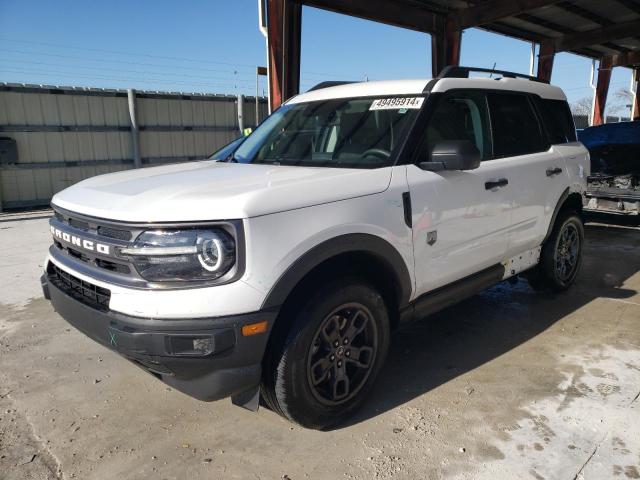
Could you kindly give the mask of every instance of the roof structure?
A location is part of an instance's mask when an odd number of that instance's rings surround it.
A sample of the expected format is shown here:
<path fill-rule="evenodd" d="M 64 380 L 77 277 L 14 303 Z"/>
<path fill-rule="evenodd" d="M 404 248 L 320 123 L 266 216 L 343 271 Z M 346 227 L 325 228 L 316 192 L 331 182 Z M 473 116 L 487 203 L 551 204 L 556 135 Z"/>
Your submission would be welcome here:
<path fill-rule="evenodd" d="M 435 76 L 447 66 L 459 64 L 462 30 L 475 27 L 540 45 L 537 78 L 546 82 L 550 81 L 555 53 L 570 52 L 600 61 L 593 123 L 602 122 L 612 67 L 630 67 L 640 71 L 640 0 L 259 0 L 266 3 L 269 53 L 270 97 L 272 106 L 276 106 L 299 91 L 300 41 L 302 6 L 305 5 L 430 34 L 432 46 L 432 71 Z M 636 94 L 634 117 L 640 118 L 640 102 Z M 636 74 L 636 89 L 640 81 L 640 74 Z"/>
<path fill-rule="evenodd" d="M 442 22 L 449 22 L 459 29 L 477 27 L 514 38 L 539 43 L 551 43 L 556 52 L 567 51 L 595 59 L 607 56 L 640 52 L 640 1 L 636 0 L 408 0 L 300 0 L 303 4 L 393 25 L 429 33 L 437 33 Z M 640 65 L 640 55 L 631 55 L 633 65 Z"/>

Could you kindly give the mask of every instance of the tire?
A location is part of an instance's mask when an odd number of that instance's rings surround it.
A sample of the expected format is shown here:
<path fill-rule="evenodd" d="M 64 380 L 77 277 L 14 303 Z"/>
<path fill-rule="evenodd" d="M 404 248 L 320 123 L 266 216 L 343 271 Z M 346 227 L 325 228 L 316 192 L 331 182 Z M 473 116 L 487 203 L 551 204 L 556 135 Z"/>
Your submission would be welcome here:
<path fill-rule="evenodd" d="M 559 214 L 550 236 L 542 246 L 540 261 L 537 267 L 527 274 L 528 283 L 535 290 L 551 290 L 559 293 L 569 288 L 574 282 L 582 264 L 582 251 L 584 243 L 584 227 L 580 217 L 575 211 L 564 211 Z"/>
<path fill-rule="evenodd" d="M 372 286 L 356 278 L 350 278 L 328 284 L 322 287 L 307 301 L 292 312 L 293 322 L 291 329 L 284 337 L 276 351 L 271 351 L 265 362 L 262 388 L 263 398 L 269 408 L 289 420 L 307 428 L 324 429 L 342 421 L 360 407 L 367 397 L 384 362 L 389 346 L 389 318 L 387 308 L 381 295 Z"/>

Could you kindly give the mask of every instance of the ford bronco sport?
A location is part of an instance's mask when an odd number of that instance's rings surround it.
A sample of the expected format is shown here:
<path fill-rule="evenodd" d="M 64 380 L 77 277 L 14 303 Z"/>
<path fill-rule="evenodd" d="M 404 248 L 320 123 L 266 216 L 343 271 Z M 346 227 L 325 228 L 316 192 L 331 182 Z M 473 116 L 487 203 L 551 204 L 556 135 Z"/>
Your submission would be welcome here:
<path fill-rule="evenodd" d="M 366 400 L 386 357 L 391 331 L 506 279 L 524 273 L 534 289 L 564 290 L 572 284 L 580 267 L 584 234 L 580 210 L 590 163 L 587 150 L 578 141 L 564 93 L 558 88 L 508 72 L 491 71 L 498 78 L 470 78 L 470 68 L 452 67 L 434 79 L 324 85 L 290 99 L 273 113 L 223 161 L 202 161 L 120 172 L 87 179 L 59 193 L 51 200 L 55 214 L 50 223 L 53 240 L 42 279 L 45 295 L 63 318 L 96 341 L 112 349 L 176 389 L 206 402 L 230 396 L 235 404 L 254 410 L 262 403 L 288 419 L 309 428 L 326 428 L 351 414 Z"/>

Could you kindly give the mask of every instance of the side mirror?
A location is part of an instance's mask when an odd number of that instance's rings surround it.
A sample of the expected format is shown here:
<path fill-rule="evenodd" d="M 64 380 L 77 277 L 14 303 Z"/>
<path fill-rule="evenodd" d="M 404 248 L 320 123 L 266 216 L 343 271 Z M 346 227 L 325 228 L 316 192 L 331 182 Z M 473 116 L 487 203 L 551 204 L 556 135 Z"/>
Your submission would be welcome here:
<path fill-rule="evenodd" d="M 426 162 L 419 162 L 418 167 L 424 170 L 436 171 L 443 170 L 472 170 L 480 167 L 481 156 L 479 151 L 473 143 L 467 140 L 445 141 L 437 143 L 432 149 L 430 161 Z"/>

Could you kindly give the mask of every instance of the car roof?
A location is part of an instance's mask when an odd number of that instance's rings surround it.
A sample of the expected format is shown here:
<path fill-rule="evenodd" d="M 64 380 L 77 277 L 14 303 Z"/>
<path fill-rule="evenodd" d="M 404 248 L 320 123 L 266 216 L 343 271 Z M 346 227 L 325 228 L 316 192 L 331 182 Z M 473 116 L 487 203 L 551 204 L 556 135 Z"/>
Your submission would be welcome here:
<path fill-rule="evenodd" d="M 323 100 L 358 97 L 372 97 L 406 95 L 421 95 L 425 93 L 425 89 L 432 79 L 421 79 L 393 80 L 350 83 L 313 90 L 298 95 L 288 100 L 285 104 L 295 104 Z M 440 93 L 455 89 L 477 89 L 515 91 L 536 94 L 543 98 L 566 101 L 566 96 L 560 88 L 541 82 L 526 79 L 501 77 L 499 78 L 441 78 L 431 85 L 430 93 Z"/>

